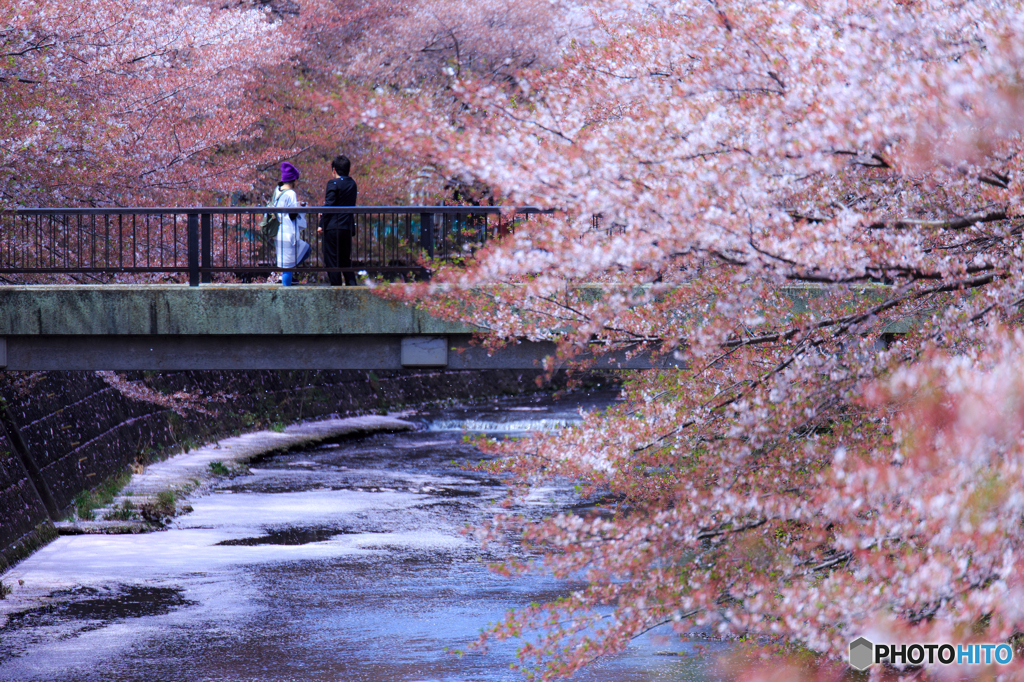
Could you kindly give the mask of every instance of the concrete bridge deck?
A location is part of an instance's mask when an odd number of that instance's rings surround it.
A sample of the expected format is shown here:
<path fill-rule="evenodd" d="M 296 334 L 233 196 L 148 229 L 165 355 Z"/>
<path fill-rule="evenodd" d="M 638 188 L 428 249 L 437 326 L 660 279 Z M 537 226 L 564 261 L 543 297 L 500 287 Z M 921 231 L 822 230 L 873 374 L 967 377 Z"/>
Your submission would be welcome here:
<path fill-rule="evenodd" d="M 391 369 L 414 368 L 482 369 L 538 369 L 543 358 L 554 353 L 554 344 L 525 342 L 491 353 L 471 343 L 474 328 L 437 319 L 410 305 L 383 299 L 366 288 L 264 285 L 105 284 L 95 285 L 0 286 L 0 368 L 15 370 L 82 370 Z M 650 368 L 650 358 L 601 357 L 599 368 Z"/>

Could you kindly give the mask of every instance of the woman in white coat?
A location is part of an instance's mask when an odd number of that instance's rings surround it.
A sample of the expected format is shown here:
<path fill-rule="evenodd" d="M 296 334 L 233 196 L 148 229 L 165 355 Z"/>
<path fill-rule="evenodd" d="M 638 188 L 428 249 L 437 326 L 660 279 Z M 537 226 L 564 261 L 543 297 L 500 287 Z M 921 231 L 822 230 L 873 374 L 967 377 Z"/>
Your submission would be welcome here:
<path fill-rule="evenodd" d="M 293 274 L 290 270 L 303 262 L 310 255 L 310 244 L 301 238 L 301 232 L 306 226 L 306 215 L 295 212 L 278 212 L 279 226 L 276 238 L 276 250 L 277 266 L 283 269 L 282 282 L 283 286 L 291 286 Z M 300 208 L 294 188 L 300 176 L 296 166 L 284 161 L 281 165 L 281 179 L 275 208 L 281 209 Z"/>

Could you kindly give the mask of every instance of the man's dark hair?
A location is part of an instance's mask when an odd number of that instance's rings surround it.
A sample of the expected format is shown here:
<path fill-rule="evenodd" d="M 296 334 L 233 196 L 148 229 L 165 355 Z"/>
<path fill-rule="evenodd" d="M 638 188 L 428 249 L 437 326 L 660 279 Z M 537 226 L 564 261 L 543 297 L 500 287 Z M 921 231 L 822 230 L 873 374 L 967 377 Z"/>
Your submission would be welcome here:
<path fill-rule="evenodd" d="M 351 168 L 351 161 L 344 155 L 338 155 L 333 160 L 331 165 L 335 172 L 340 176 L 348 176 Z"/>

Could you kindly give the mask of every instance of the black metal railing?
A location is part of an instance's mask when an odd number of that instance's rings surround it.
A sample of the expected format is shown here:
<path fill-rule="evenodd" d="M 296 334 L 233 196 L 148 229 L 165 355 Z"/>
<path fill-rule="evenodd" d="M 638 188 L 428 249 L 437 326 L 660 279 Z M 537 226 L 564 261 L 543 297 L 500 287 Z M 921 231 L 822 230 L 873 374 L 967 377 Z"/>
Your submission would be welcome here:
<path fill-rule="evenodd" d="M 12 274 L 27 282 L 51 282 L 56 275 L 73 280 L 95 282 L 124 281 L 118 275 L 135 274 L 138 280 L 154 279 L 186 281 L 193 286 L 212 281 L 252 281 L 280 270 L 274 259 L 274 246 L 260 224 L 267 207 L 201 207 L 193 208 L 81 208 L 25 209 L 0 213 L 0 277 L 10 282 Z M 439 262 L 458 263 L 489 240 L 515 231 L 516 226 L 542 210 L 528 207 L 511 210 L 494 207 L 437 206 L 393 207 L 301 207 L 308 221 L 304 237 L 312 245 L 311 258 L 291 271 L 309 281 L 329 272 L 365 273 L 403 279 L 429 277 L 431 266 Z M 352 267 L 327 268 L 323 259 L 323 236 L 316 231 L 321 215 L 331 213 L 353 214 Z"/>

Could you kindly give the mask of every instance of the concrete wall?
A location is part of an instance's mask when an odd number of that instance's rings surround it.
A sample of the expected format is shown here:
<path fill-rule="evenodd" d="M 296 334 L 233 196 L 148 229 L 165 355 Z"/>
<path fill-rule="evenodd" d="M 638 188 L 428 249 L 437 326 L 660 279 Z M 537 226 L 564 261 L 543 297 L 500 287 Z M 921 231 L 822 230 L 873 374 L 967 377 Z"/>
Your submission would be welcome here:
<path fill-rule="evenodd" d="M 536 389 L 536 373 L 507 370 L 454 372 L 398 371 L 374 373 L 353 371 L 141 372 L 121 373 L 117 378 L 131 382 L 120 391 L 94 372 L 0 372 L 0 422 L 5 427 L 0 430 L 0 572 L 55 536 L 50 520 L 68 515 L 77 494 L 93 488 L 137 462 L 141 464 L 200 445 L 221 436 L 264 428 L 274 423 L 359 414 L 447 400 L 466 401 L 487 396 L 510 395 Z M 161 403 L 197 401 L 202 410 L 185 408 L 180 413 Z"/>
<path fill-rule="evenodd" d="M 23 558 L 35 548 L 55 537 L 53 527 L 46 523 L 49 515 L 5 430 L 0 438 L 0 573 L 7 565 Z"/>

